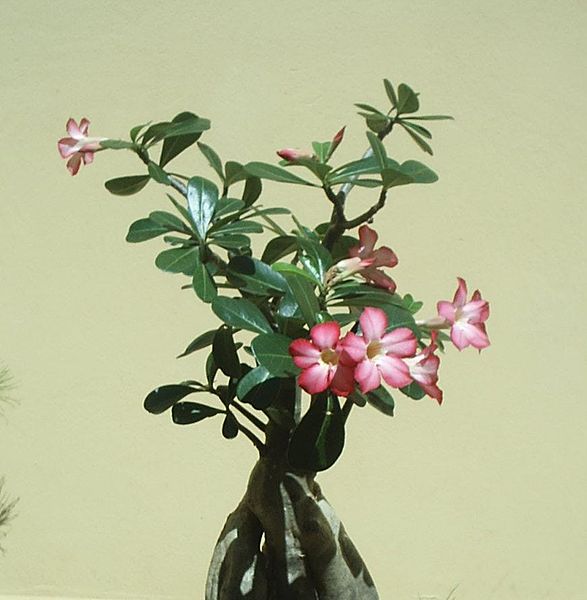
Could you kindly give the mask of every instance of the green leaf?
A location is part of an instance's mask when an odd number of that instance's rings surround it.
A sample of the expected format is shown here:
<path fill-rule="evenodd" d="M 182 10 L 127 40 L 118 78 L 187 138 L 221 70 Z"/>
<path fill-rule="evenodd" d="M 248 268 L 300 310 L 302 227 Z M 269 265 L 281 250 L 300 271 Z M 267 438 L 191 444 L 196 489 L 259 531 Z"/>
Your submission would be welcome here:
<path fill-rule="evenodd" d="M 272 269 L 271 266 L 257 259 L 252 258 L 248 256 L 236 256 L 230 259 L 227 269 L 227 276 L 232 283 L 242 289 L 254 294 L 269 295 L 274 295 L 277 293 L 284 293 L 288 290 L 288 285 L 284 277 Z"/>
<path fill-rule="evenodd" d="M 208 356 L 206 360 L 205 369 L 207 381 L 209 386 L 213 387 L 216 376 L 219 370 L 218 366 L 215 361 L 213 351 Z M 217 332 L 215 330 L 214 337 L 215 337 Z"/>
<path fill-rule="evenodd" d="M 193 177 L 188 181 L 187 188 L 187 198 L 189 211 L 194 222 L 198 233 L 202 239 L 205 239 L 208 228 L 212 220 L 217 202 L 219 197 L 218 189 L 215 184 L 208 180 L 200 177 Z"/>
<path fill-rule="evenodd" d="M 205 332 L 196 337 L 177 358 L 184 357 L 196 351 L 207 347 L 212 345 L 214 337 L 216 333 L 216 329 Z"/>
<path fill-rule="evenodd" d="M 234 416 L 231 413 L 227 413 L 224 420 L 222 427 L 222 435 L 227 439 L 232 439 L 237 436 L 239 431 L 238 422 Z"/>
<path fill-rule="evenodd" d="M 201 259 L 199 253 L 196 253 L 195 269 L 193 276 L 192 285 L 196 294 L 204 303 L 211 303 L 218 294 L 215 282 L 208 271 L 206 266 Z"/>
<path fill-rule="evenodd" d="M 137 175 L 133 176 L 129 176 L 112 179 L 105 182 L 106 189 L 112 194 L 122 196 L 128 196 L 137 193 L 146 186 L 150 179 L 149 175 Z"/>
<path fill-rule="evenodd" d="M 151 122 L 147 122 L 147 123 L 142 124 L 132 127 L 129 133 L 129 136 L 133 142 L 136 142 L 137 138 L 139 134 L 143 129 L 151 124 Z"/>
<path fill-rule="evenodd" d="M 226 235 L 252 233 L 262 233 L 263 229 L 262 225 L 254 221 L 233 221 L 223 225 L 214 225 L 210 228 L 209 233 L 210 235 L 214 234 L 216 235 L 221 234 Z"/>
<path fill-rule="evenodd" d="M 149 393 L 144 402 L 144 409 L 153 414 L 161 414 L 187 395 L 197 392 L 198 390 L 185 385 L 172 384 L 161 386 Z"/>
<path fill-rule="evenodd" d="M 164 211 L 154 211 L 150 213 L 149 218 L 154 222 L 168 231 L 176 231 L 189 234 L 192 233 L 183 221 L 171 213 Z"/>
<path fill-rule="evenodd" d="M 381 386 L 376 389 L 369 392 L 365 395 L 368 403 L 387 416 L 393 416 L 394 412 L 394 401 L 392 397 L 389 393 L 386 388 Z"/>
<path fill-rule="evenodd" d="M 330 154 L 331 145 L 332 145 L 330 141 L 321 143 L 319 142 L 312 142 L 312 146 L 315 155 L 318 160 L 323 163 L 327 161 Z"/>
<path fill-rule="evenodd" d="M 303 278 L 314 286 L 318 283 L 312 274 L 290 263 L 281 262 L 277 262 L 272 265 L 273 269 L 287 277 L 288 274 L 298 276 Z"/>
<path fill-rule="evenodd" d="M 214 219 L 215 221 L 227 215 L 240 211 L 245 206 L 242 200 L 238 199 L 230 198 L 224 198 L 219 198 L 219 199 L 216 205 L 216 209 L 214 215 Z"/>
<path fill-rule="evenodd" d="M 225 412 L 219 409 L 198 403 L 190 402 L 181 402 L 174 405 L 172 411 L 172 419 L 175 424 L 182 425 L 186 425 L 195 423 L 207 418 Z"/>
<path fill-rule="evenodd" d="M 182 273 L 191 277 L 195 271 L 197 257 L 199 253 L 199 249 L 193 245 L 188 247 L 176 248 L 165 250 L 156 257 L 155 263 L 158 268 L 164 271 L 174 273 Z"/>
<path fill-rule="evenodd" d="M 310 407 L 294 431 L 290 439 L 288 450 L 288 461 L 291 466 L 297 469 L 314 472 L 326 470 L 334 464 L 341 454 L 344 447 L 345 438 L 344 423 L 344 417 L 337 398 L 330 394 L 321 394 L 314 397 Z"/>
<path fill-rule="evenodd" d="M 107 149 L 119 150 L 120 149 L 135 149 L 135 144 L 124 140 L 106 139 L 108 140 L 103 140 L 98 143 L 102 148 Z"/>
<path fill-rule="evenodd" d="M 303 252 L 300 256 L 300 261 L 308 271 L 312 273 L 317 282 L 324 283 L 326 272 L 332 264 L 332 258 L 330 254 L 319 242 L 299 237 L 298 244 Z"/>
<path fill-rule="evenodd" d="M 217 235 L 211 235 L 209 244 L 215 244 L 223 248 L 231 250 L 234 249 L 238 250 L 242 248 L 250 247 L 251 243 L 250 238 L 245 235 L 239 234 L 224 235 L 221 232 Z"/>
<path fill-rule="evenodd" d="M 426 393 L 420 386 L 417 382 L 413 381 L 412 383 L 407 386 L 400 388 L 400 391 L 409 397 L 415 400 L 419 400 L 425 397 Z"/>
<path fill-rule="evenodd" d="M 425 152 L 433 156 L 433 151 L 430 145 L 421 137 L 413 131 L 406 127 L 404 123 L 401 123 L 405 130 L 419 147 Z"/>
<path fill-rule="evenodd" d="M 169 177 L 162 167 L 158 165 L 154 162 L 150 161 L 148 165 L 148 171 L 151 178 L 158 183 L 166 185 L 170 185 Z"/>
<path fill-rule="evenodd" d="M 438 175 L 427 166 L 417 161 L 409 160 L 402 163 L 401 168 L 402 173 L 412 177 L 415 183 L 422 184 L 435 183 L 438 179 Z"/>
<path fill-rule="evenodd" d="M 363 110 L 378 116 L 380 116 L 386 119 L 387 119 L 387 115 L 386 115 L 378 109 L 374 107 L 371 105 L 363 103 L 354 103 L 356 104 L 354 105 Z"/>
<path fill-rule="evenodd" d="M 382 171 L 379 160 L 373 156 L 365 158 L 350 162 L 343 165 L 332 171 L 328 178 L 329 182 L 333 185 L 345 182 L 353 178 L 368 174 L 378 174 Z M 386 162 L 386 166 L 391 167 L 399 167 L 398 163 L 388 158 Z"/>
<path fill-rule="evenodd" d="M 294 391 L 295 387 L 295 380 L 292 378 L 280 378 L 274 377 L 265 367 L 261 366 L 253 369 L 246 374 L 239 382 L 237 386 L 237 395 L 240 400 L 251 405 L 258 410 L 264 410 L 277 400 Z"/>
<path fill-rule="evenodd" d="M 270 264 L 296 251 L 297 249 L 297 238 L 293 236 L 280 236 L 270 240 L 264 250 L 261 260 L 266 263 Z"/>
<path fill-rule="evenodd" d="M 421 337 L 421 332 L 415 321 L 414 317 L 410 311 L 403 307 L 391 303 L 386 305 L 380 305 L 386 314 L 388 319 L 388 331 L 401 327 L 406 327 L 412 330 L 418 339 Z"/>
<path fill-rule="evenodd" d="M 244 168 L 243 165 L 235 161 L 227 161 L 225 168 L 225 185 L 227 188 L 237 182 L 247 179 L 247 173 Z"/>
<path fill-rule="evenodd" d="M 235 345 L 231 328 L 227 327 L 220 327 L 217 331 L 213 340 L 212 351 L 216 365 L 226 375 L 230 377 L 239 377 L 241 373 L 240 363 Z"/>
<path fill-rule="evenodd" d="M 391 121 L 390 117 L 385 117 L 377 115 L 367 115 L 366 118 L 366 123 L 370 130 L 374 131 L 375 133 L 379 133 L 385 130 L 389 125 Z"/>
<path fill-rule="evenodd" d="M 367 134 L 368 140 L 374 155 L 379 165 L 380 169 L 385 169 L 387 165 L 387 154 L 385 148 L 383 144 L 377 135 L 370 131 L 368 131 Z"/>
<path fill-rule="evenodd" d="M 299 370 L 294 364 L 289 352 L 289 347 L 292 340 L 284 335 L 272 333 L 273 334 L 262 334 L 253 339 L 251 346 L 254 355 L 260 366 L 264 366 L 271 374 L 277 377 L 285 377 L 298 374 Z"/>
<path fill-rule="evenodd" d="M 317 298 L 314 292 L 315 282 L 309 282 L 306 275 L 302 270 L 303 275 L 291 272 L 284 273 L 285 277 L 296 300 L 306 323 L 311 327 L 316 323 L 316 315 L 320 310 L 320 306 Z"/>
<path fill-rule="evenodd" d="M 432 135 L 429 130 L 415 123 L 410 122 L 402 120 L 398 120 L 399 124 L 406 128 L 410 129 L 414 131 L 424 137 L 428 139 L 432 139 Z"/>
<path fill-rule="evenodd" d="M 132 223 L 126 237 L 126 241 L 130 243 L 136 243 L 145 241 L 163 235 L 169 231 L 166 228 L 159 225 L 149 218 L 143 218 Z"/>
<path fill-rule="evenodd" d="M 258 307 L 248 300 L 241 298 L 230 298 L 218 296 L 212 302 L 211 306 L 214 313 L 223 321 L 227 324 L 237 328 L 244 329 L 258 333 L 271 333 L 272 329 L 271 325 Z"/>
<path fill-rule="evenodd" d="M 144 134 L 142 139 L 143 145 L 150 142 L 155 143 L 161 140 L 174 137 L 200 134 L 210 128 L 210 120 L 201 118 L 194 114 L 189 112 L 179 113 L 171 122 L 161 122 L 151 125 Z M 166 151 L 171 153 L 171 150 Z"/>
<path fill-rule="evenodd" d="M 397 96 L 393 86 L 391 82 L 388 79 L 384 79 L 384 84 L 386 93 L 391 103 L 393 109 L 397 106 L 398 102 Z"/>
<path fill-rule="evenodd" d="M 246 180 L 245 186 L 243 191 L 242 200 L 245 206 L 251 206 L 260 196 L 262 192 L 262 182 L 260 178 L 256 177 L 248 177 Z"/>
<path fill-rule="evenodd" d="M 400 169 L 386 168 L 381 171 L 383 187 L 387 189 L 392 187 L 414 183 L 414 181 L 412 177 L 404 173 Z"/>
<path fill-rule="evenodd" d="M 264 179 L 285 183 L 300 184 L 317 187 L 315 185 L 299 177 L 286 169 L 271 164 L 260 162 L 249 162 L 244 167 L 248 174 Z"/>
<path fill-rule="evenodd" d="M 428 115 L 424 116 L 417 116 L 404 117 L 404 120 L 408 119 L 413 120 L 429 121 L 442 120 L 453 120 L 455 119 L 451 116 L 445 115 Z"/>
<path fill-rule="evenodd" d="M 222 181 L 224 181 L 224 174 L 223 169 L 222 162 L 220 158 L 216 152 L 209 146 L 201 142 L 198 142 L 198 147 L 207 160 L 209 164 L 214 170 Z"/>
<path fill-rule="evenodd" d="M 413 113 L 418 111 L 419 107 L 419 101 L 416 94 L 408 85 L 401 83 L 398 87 L 398 95 L 397 110 L 398 114 Z"/>

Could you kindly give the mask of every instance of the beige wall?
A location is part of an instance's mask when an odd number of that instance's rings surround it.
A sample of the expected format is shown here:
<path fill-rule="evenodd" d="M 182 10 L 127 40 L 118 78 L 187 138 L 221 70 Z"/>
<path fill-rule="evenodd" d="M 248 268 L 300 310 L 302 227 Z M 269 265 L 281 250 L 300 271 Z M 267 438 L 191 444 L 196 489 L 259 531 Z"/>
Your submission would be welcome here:
<path fill-rule="evenodd" d="M 67 116 L 89 116 L 94 135 L 121 136 L 130 125 L 191 109 L 211 118 L 215 127 L 206 139 L 226 158 L 272 160 L 274 148 L 328 138 L 341 124 L 349 124 L 343 159 L 360 153 L 366 141 L 352 102 L 383 102 L 382 77 L 408 82 L 419 91 L 425 111 L 452 113 L 457 121 L 434 125 L 436 155 L 429 160 L 399 134 L 389 146 L 392 156 L 427 161 L 442 177 L 437 185 L 401 190 L 378 226 L 401 259 L 395 274 L 401 288 L 424 300 L 431 312 L 437 299 L 450 297 L 460 274 L 491 300 L 491 349 L 482 353 L 449 351 L 441 368 L 446 403 L 400 401 L 395 419 L 386 419 L 367 408 L 353 415 L 344 457 L 321 481 L 371 568 L 383 599 L 445 598 L 456 584 L 458 600 L 585 599 L 587 481 L 585 432 L 585 173 L 583 136 L 585 129 L 585 2 L 473 1 L 182 2 L 2 0 L 0 25 L 1 197 L 0 274 L 0 358 L 16 375 L 20 404 L 0 422 L 0 471 L 21 503 L 0 562 L 0 594 L 132 598 L 201 598 L 207 562 L 221 524 L 241 493 L 255 453 L 242 440 L 222 441 L 216 421 L 182 429 L 142 411 L 142 398 L 153 386 L 201 374 L 199 357 L 177 361 L 173 358 L 213 317 L 186 292 L 179 291 L 180 279 L 157 271 L 152 264 L 159 242 L 132 247 L 123 241 L 128 224 L 166 201 L 154 185 L 137 198 L 113 198 L 101 187 L 105 178 L 139 172 L 133 157 L 107 152 L 71 180 L 55 150 Z M 268 186 L 276 203 L 297 204 L 303 217 L 313 221 L 319 196 Z M 203 174 L 206 166 L 193 154 L 181 164 Z"/>

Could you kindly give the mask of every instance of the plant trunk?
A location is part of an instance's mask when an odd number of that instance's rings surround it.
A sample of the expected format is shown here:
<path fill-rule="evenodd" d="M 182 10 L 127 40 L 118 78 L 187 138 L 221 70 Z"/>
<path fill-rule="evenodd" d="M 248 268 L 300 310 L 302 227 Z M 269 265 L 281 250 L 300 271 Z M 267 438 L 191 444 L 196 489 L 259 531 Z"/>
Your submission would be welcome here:
<path fill-rule="evenodd" d="M 267 450 L 252 470 L 247 489 L 239 505 L 228 517 L 214 550 L 206 584 L 205 600 L 378 600 L 378 595 L 368 570 L 333 509 L 324 497 L 312 473 L 298 471 L 289 467 L 286 461 L 288 434 L 270 427 L 267 437 Z"/>

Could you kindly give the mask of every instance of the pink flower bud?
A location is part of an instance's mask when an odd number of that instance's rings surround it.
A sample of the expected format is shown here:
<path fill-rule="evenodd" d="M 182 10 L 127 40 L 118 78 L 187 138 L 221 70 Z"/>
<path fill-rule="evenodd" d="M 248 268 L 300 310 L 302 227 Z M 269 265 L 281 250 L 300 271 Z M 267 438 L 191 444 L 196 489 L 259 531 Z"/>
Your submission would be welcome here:
<path fill-rule="evenodd" d="M 313 156 L 307 152 L 303 152 L 292 148 L 286 148 L 281 150 L 277 151 L 277 155 L 286 160 L 291 162 L 295 161 L 299 159 L 307 158 L 311 158 Z"/>

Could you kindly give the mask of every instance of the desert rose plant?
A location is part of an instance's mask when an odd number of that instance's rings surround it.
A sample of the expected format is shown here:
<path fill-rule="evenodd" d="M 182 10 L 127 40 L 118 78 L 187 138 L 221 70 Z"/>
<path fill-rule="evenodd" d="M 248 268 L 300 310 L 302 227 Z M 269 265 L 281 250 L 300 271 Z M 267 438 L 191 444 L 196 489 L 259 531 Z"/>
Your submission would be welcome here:
<path fill-rule="evenodd" d="M 421 123 L 451 118 L 443 115 L 419 115 L 419 96 L 405 83 L 396 88 L 384 79 L 387 106 L 381 110 L 366 104 L 356 104 L 366 122 L 368 149 L 361 158 L 344 164 L 332 164 L 345 134 L 344 127 L 327 142 L 312 142 L 311 150 L 279 149 L 280 164 L 226 161 L 200 139 L 211 123 L 191 112 L 182 112 L 169 121 L 132 127 L 128 140 L 88 137 L 89 120 L 67 121 L 67 136 L 58 142 L 59 151 L 73 176 L 103 149 L 133 151 L 147 169 L 144 173 L 108 180 L 105 185 L 111 193 L 124 196 L 136 193 L 152 182 L 166 186 L 172 211 L 155 211 L 131 224 L 126 240 L 134 244 L 159 237 L 169 246 L 154 259 L 158 269 L 190 278 L 185 286 L 220 319 L 220 325 L 197 336 L 179 356 L 206 351 L 205 372 L 193 380 L 163 385 L 148 394 L 143 407 L 155 415 L 170 410 L 174 424 L 187 425 L 219 417 L 222 435 L 228 439 L 242 435 L 254 444 L 260 454 L 243 497 L 227 520 L 212 555 L 206 586 L 206 600 L 378 599 L 374 582 L 343 526 L 315 480 L 316 473 L 332 467 L 344 449 L 346 423 L 353 407 L 371 406 L 386 416 L 393 415 L 397 396 L 418 400 L 428 397 L 440 404 L 444 397 L 438 383 L 439 354 L 449 340 L 461 351 L 468 346 L 481 350 L 489 345 L 485 324 L 490 309 L 477 290 L 469 300 L 465 281 L 459 277 L 454 299 L 438 301 L 437 314 L 415 319 L 422 306 L 410 293 L 399 293 L 389 271 L 399 262 L 393 249 L 380 244 L 373 222 L 395 187 L 436 182 L 437 174 L 417 160 L 399 162 L 389 157 L 383 142 L 392 131 L 400 130 L 410 136 L 421 150 L 432 155 L 430 131 Z M 305 187 L 309 195 L 322 196 L 333 207 L 330 222 L 303 224 L 288 208 L 261 205 L 264 180 Z M 172 172 L 167 165 L 195 143 L 213 170 L 214 180 Z M 355 185 L 371 189 L 375 197 L 369 209 L 351 215 L 348 196 Z M 271 233 L 260 256 L 254 256 L 250 235 Z M 191 400 L 197 394 L 204 402 Z"/>

